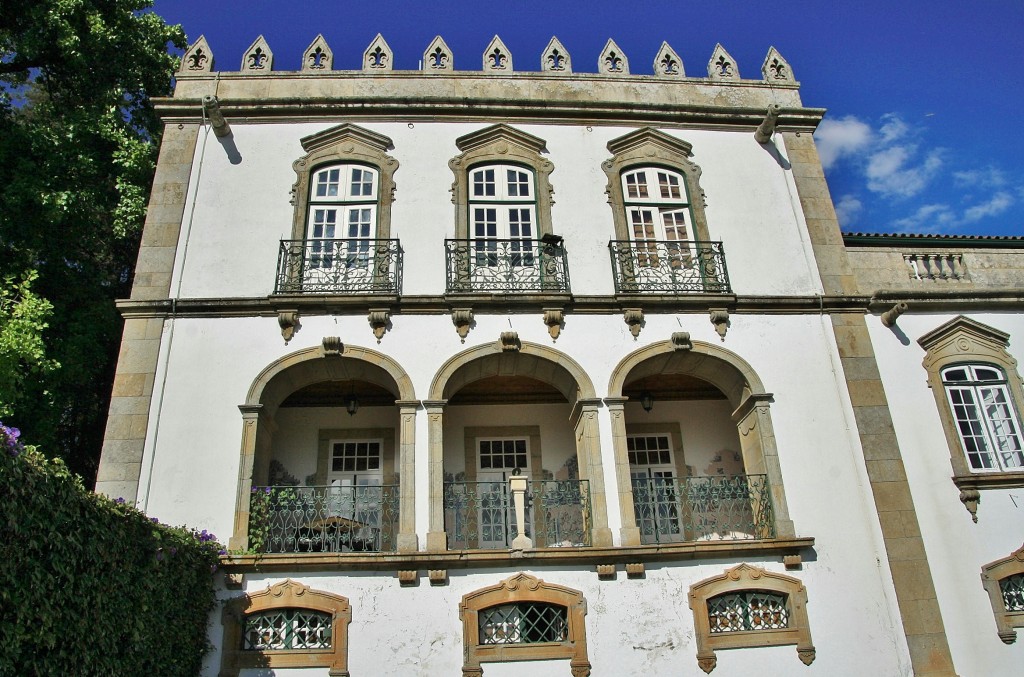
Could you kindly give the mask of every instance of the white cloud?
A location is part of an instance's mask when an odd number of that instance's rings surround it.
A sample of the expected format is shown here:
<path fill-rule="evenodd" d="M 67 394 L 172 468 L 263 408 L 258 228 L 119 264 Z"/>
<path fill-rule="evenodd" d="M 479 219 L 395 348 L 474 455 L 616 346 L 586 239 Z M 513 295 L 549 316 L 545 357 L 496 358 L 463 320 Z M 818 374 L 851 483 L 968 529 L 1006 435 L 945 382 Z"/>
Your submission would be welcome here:
<path fill-rule="evenodd" d="M 892 222 L 898 232 L 939 232 L 947 229 L 957 221 L 956 213 L 946 204 L 930 204 L 920 207 L 913 215 Z"/>
<path fill-rule="evenodd" d="M 814 135 L 822 164 L 825 169 L 832 167 L 838 160 L 845 156 L 854 155 L 868 146 L 872 139 L 872 130 L 868 125 L 851 115 L 835 120 L 826 119 L 822 121 Z"/>
<path fill-rule="evenodd" d="M 842 196 L 836 204 L 835 209 L 839 223 L 844 228 L 848 228 L 856 222 L 863 208 L 863 204 L 854 195 L 847 194 Z"/>
<path fill-rule="evenodd" d="M 889 113 L 882 116 L 883 123 L 879 130 L 883 143 L 891 143 L 907 136 L 910 132 L 910 128 L 896 113 Z"/>
<path fill-rule="evenodd" d="M 941 149 L 932 150 L 921 162 L 915 162 L 917 147 L 913 145 L 896 145 L 883 149 L 869 158 L 865 171 L 869 189 L 887 196 L 896 197 L 911 197 L 920 193 L 935 176 L 943 165 Z"/>
<path fill-rule="evenodd" d="M 954 172 L 953 176 L 956 186 L 963 188 L 995 188 L 1004 186 L 1007 182 L 1005 175 L 1002 171 L 994 167 L 990 166 L 982 169 L 966 170 Z"/>
<path fill-rule="evenodd" d="M 997 215 L 1005 211 L 1014 203 L 1014 199 L 1008 192 L 1000 191 L 995 194 L 988 201 L 965 210 L 964 215 L 964 220 L 970 222 L 977 221 L 985 217 Z"/>

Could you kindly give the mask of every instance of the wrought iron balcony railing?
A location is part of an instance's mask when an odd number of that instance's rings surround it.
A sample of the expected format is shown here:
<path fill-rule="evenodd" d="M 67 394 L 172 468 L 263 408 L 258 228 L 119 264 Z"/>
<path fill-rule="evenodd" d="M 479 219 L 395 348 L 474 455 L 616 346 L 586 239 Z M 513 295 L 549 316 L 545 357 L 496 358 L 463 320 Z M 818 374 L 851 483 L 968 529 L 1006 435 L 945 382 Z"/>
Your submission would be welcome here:
<path fill-rule="evenodd" d="M 568 292 L 570 287 L 565 248 L 559 243 L 527 239 L 481 239 L 462 240 L 445 239 L 447 280 L 447 293 L 488 292 L 510 293 L 519 292 Z"/>
<path fill-rule="evenodd" d="M 249 545 L 253 551 L 264 553 L 341 552 L 375 552 L 395 550 L 399 515 L 399 486 L 381 486 L 288 486 L 254 487 L 250 496 Z"/>
<path fill-rule="evenodd" d="M 775 537 L 774 516 L 768 482 L 765 475 L 688 477 L 680 479 L 650 478 L 634 478 L 632 484 L 636 521 L 640 530 L 642 543 L 682 542 L 716 540 L 766 539 Z"/>
<path fill-rule="evenodd" d="M 376 293 L 400 294 L 402 284 L 402 251 L 398 240 L 330 239 L 308 239 L 304 240 L 282 240 L 280 244 L 275 292 L 279 294 L 310 293 Z"/>
<path fill-rule="evenodd" d="M 731 293 L 722 242 L 698 241 L 611 241 L 609 245 L 616 293 Z"/>
<path fill-rule="evenodd" d="M 448 549 L 507 549 L 518 534 L 512 499 L 508 481 L 450 482 L 444 484 L 445 529 L 448 536 Z M 582 547 L 591 545 L 591 511 L 588 480 L 543 480 L 529 482 L 525 499 L 525 532 L 532 540 L 535 547 Z"/>

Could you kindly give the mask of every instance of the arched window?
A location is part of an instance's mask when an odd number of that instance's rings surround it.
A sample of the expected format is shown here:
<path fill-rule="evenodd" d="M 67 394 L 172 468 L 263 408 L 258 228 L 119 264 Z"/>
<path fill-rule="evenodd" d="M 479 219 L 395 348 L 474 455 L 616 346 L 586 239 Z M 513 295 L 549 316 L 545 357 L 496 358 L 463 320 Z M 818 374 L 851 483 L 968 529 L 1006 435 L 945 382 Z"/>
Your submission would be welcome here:
<path fill-rule="evenodd" d="M 1005 375 L 997 366 L 985 364 L 963 364 L 942 369 L 942 381 L 952 410 L 960 440 L 972 471 L 982 472 L 1024 469 L 1024 451 L 1022 447 L 1019 421 L 1012 405 Z"/>

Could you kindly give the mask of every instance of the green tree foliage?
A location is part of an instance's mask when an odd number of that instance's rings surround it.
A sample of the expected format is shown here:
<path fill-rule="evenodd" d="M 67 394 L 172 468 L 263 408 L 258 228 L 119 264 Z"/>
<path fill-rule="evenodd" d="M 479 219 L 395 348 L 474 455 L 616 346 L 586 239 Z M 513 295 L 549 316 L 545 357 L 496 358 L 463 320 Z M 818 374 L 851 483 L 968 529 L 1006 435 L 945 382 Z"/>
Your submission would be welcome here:
<path fill-rule="evenodd" d="M 37 277 L 33 271 L 19 279 L 12 275 L 0 277 L 0 417 L 9 417 L 13 412 L 27 377 L 48 375 L 60 365 L 45 357 L 43 334 L 52 311 L 52 304 L 32 293 L 31 283 Z"/>
<path fill-rule="evenodd" d="M 159 126 L 148 97 L 168 94 L 176 59 L 168 53 L 168 46 L 184 48 L 184 33 L 147 10 L 151 0 L 37 0 L 0 3 L 0 272 L 34 271 L 33 291 L 53 307 L 43 338 L 46 357 L 61 368 L 54 370 L 36 369 L 32 379 L 24 378 L 33 363 L 20 361 L 21 389 L 8 420 L 26 430 L 49 455 L 64 457 L 73 469 L 88 478 L 94 478 L 122 326 L 112 301 L 127 297 L 154 165 Z M 1 282 L 13 298 L 19 278 L 5 276 Z"/>
<path fill-rule="evenodd" d="M 78 677 L 195 677 L 209 647 L 206 634 L 209 617 L 216 604 L 213 577 L 222 547 L 210 533 L 164 525 L 129 506 L 89 492 L 60 459 L 49 459 L 19 442 L 20 431 L 0 424 L 0 625 L 0 675 L 74 675 Z"/>

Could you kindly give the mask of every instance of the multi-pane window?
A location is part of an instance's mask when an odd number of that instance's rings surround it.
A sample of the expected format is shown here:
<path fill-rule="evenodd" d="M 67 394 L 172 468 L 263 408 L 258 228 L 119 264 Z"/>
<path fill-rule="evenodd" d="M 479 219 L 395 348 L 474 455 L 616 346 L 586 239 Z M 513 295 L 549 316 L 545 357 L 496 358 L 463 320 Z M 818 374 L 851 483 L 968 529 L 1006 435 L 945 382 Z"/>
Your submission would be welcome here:
<path fill-rule="evenodd" d="M 567 608 L 561 605 L 537 602 L 521 602 L 494 606 L 480 610 L 478 616 L 480 645 L 526 644 L 567 641 L 569 632 Z"/>
<path fill-rule="evenodd" d="M 480 166 L 470 169 L 469 211 L 470 235 L 474 243 L 476 266 L 496 266 L 500 264 L 514 266 L 534 266 L 532 244 L 536 234 L 536 200 L 533 171 L 522 166 L 497 164 Z"/>
<path fill-rule="evenodd" d="M 642 266 L 658 266 L 658 242 L 663 243 L 661 252 L 676 260 L 683 258 L 688 261 L 693 246 L 685 243 L 693 239 L 690 208 L 684 178 L 678 172 L 658 167 L 641 167 L 627 169 L 622 175 L 624 205 L 630 236 L 635 244 L 637 252 L 637 263 Z"/>
<path fill-rule="evenodd" d="M 333 443 L 331 466 L 332 472 L 341 472 L 345 473 L 370 471 L 380 473 L 381 445 L 379 441 L 344 441 Z"/>
<path fill-rule="evenodd" d="M 952 410 L 957 430 L 971 469 L 975 471 L 995 471 L 1018 470 L 1024 468 L 1024 455 L 1018 418 L 1010 399 L 1010 394 L 1005 376 L 1001 370 L 991 365 L 977 364 L 950 366 L 942 371 L 942 379 Z"/>
<path fill-rule="evenodd" d="M 332 618 L 330 614 L 314 610 L 298 608 L 284 608 L 252 613 L 245 617 L 243 632 L 243 651 L 331 649 L 332 644 Z"/>
<path fill-rule="evenodd" d="M 379 183 L 379 171 L 371 166 L 351 164 L 339 164 L 320 168 L 314 171 L 311 183 L 306 237 L 311 243 L 309 266 L 313 268 L 366 268 L 372 241 L 376 236 Z"/>
<path fill-rule="evenodd" d="M 642 543 L 673 542 L 682 540 L 683 536 L 680 520 L 681 507 L 675 467 L 673 461 L 669 435 L 628 435 L 627 440 L 627 451 L 630 464 L 631 487 L 633 494 L 635 519 L 640 530 Z"/>
<path fill-rule="evenodd" d="M 710 633 L 715 634 L 734 632 L 784 629 L 789 627 L 789 612 L 787 596 L 776 592 L 757 590 L 744 590 L 738 592 L 722 594 L 708 599 L 707 605 Z"/>
<path fill-rule="evenodd" d="M 528 467 L 527 439 L 522 438 L 516 439 L 497 439 L 479 440 L 479 448 L 480 470 L 512 470 L 516 468 L 524 469 Z"/>
<path fill-rule="evenodd" d="M 1024 573 L 1009 576 L 1000 580 L 999 585 L 1004 607 L 1006 611 L 1015 612 L 1024 612 Z"/>

